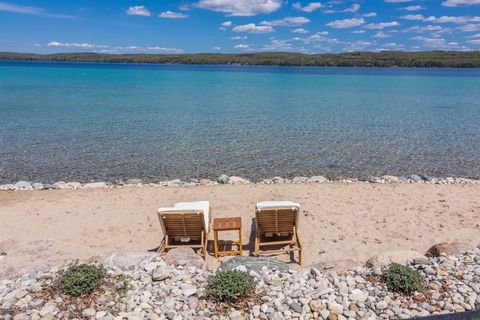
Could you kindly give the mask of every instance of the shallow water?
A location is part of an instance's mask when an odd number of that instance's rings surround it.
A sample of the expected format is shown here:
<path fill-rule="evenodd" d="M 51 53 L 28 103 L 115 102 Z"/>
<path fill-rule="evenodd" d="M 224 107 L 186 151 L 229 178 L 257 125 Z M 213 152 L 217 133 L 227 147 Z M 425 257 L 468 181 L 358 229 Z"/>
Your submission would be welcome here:
<path fill-rule="evenodd" d="M 198 177 L 212 178 L 224 173 L 258 179 L 276 176 L 312 175 L 343 176 L 354 177 L 385 174 L 406 175 L 414 173 L 435 176 L 456 176 L 480 178 L 480 69 L 395 69 L 239 66 L 126 65 L 114 64 L 19 62 L 0 62 L 0 184 L 21 180 L 49 182 L 61 180 L 80 181 L 140 178 L 150 181 Z"/>

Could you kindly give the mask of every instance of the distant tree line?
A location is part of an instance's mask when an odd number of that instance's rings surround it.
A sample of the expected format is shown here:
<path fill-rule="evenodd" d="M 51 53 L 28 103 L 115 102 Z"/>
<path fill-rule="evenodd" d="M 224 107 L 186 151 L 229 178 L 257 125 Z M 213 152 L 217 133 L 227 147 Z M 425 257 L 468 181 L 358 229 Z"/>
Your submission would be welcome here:
<path fill-rule="evenodd" d="M 413 52 L 384 51 L 386 52 L 360 52 L 317 54 L 274 52 L 233 54 L 208 54 L 204 53 L 192 54 L 113 54 L 79 53 L 39 54 L 28 53 L 0 52 L 0 60 L 49 61 L 78 62 L 123 63 L 147 63 L 170 64 L 231 64 L 254 65 L 299 66 L 332 66 L 355 67 L 413 67 L 426 68 L 433 67 L 476 68 L 480 67 L 480 51 L 469 51 L 465 52 L 453 51 L 435 51 Z"/>

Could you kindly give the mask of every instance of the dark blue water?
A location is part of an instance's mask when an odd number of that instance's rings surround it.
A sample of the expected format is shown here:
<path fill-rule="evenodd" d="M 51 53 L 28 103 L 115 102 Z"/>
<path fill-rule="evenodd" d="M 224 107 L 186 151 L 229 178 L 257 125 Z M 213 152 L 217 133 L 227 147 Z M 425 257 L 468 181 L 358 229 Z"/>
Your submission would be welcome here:
<path fill-rule="evenodd" d="M 315 175 L 354 177 L 385 174 L 404 175 L 415 173 L 436 176 L 455 176 L 480 178 L 480 69 L 399 69 L 351 68 L 215 66 L 89 64 L 22 62 L 0 62 L 0 183 L 22 180 L 49 182 L 61 180 L 108 180 L 135 178 L 156 181 L 173 178 L 215 177 L 222 173 L 241 175 L 255 180 L 274 176 Z"/>

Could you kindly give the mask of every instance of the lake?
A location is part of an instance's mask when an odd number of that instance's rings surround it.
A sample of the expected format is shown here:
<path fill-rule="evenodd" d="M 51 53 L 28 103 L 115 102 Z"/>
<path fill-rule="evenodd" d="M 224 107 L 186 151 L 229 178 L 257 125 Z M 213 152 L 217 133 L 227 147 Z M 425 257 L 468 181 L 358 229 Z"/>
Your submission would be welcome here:
<path fill-rule="evenodd" d="M 480 69 L 412 69 L 237 66 L 117 64 L 27 62 L 0 62 L 0 184 L 23 180 L 44 182 L 67 181 L 116 181 L 120 179 L 137 178 L 152 182 L 169 179 L 214 178 L 222 173 L 241 176 L 256 180 L 278 176 L 288 177 L 316 175 L 354 177 L 389 174 L 396 175 L 422 174 L 439 177 L 450 176 L 480 178 Z"/>

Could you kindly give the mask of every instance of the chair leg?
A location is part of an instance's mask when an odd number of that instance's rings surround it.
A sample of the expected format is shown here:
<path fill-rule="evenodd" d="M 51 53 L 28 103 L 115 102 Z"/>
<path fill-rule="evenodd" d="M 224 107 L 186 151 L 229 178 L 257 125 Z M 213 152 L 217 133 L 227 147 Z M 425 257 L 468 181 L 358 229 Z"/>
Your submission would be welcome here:
<path fill-rule="evenodd" d="M 165 251 L 166 243 L 166 238 L 165 236 L 162 240 L 158 249 L 157 252 L 159 255 L 163 255 Z"/>
<path fill-rule="evenodd" d="M 203 245 L 204 260 L 206 259 L 207 253 L 207 249 L 209 234 L 207 233 L 205 233 L 205 239 Z"/>
<path fill-rule="evenodd" d="M 259 248 L 260 250 L 259 239 L 257 235 L 255 238 L 255 256 L 257 256 L 258 258 L 259 254 Z"/>
<path fill-rule="evenodd" d="M 299 248 L 299 263 L 301 266 L 302 262 L 302 247 L 299 237 L 298 232 L 295 227 L 296 232 L 296 236 L 297 244 Z"/>

